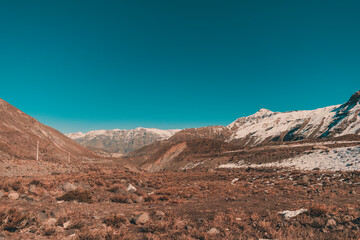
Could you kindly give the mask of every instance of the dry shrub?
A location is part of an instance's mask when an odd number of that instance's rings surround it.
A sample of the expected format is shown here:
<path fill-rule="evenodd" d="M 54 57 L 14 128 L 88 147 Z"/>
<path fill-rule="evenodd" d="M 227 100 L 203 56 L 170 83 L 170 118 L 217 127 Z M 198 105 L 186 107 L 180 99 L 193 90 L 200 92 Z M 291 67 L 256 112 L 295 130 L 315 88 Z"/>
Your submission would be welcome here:
<path fill-rule="evenodd" d="M 102 236 L 102 232 L 98 230 L 90 230 L 86 228 L 87 229 L 84 229 L 78 233 L 77 238 L 79 240 L 96 240 L 103 239 Z"/>
<path fill-rule="evenodd" d="M 56 228 L 52 226 L 48 227 L 46 227 L 43 231 L 43 235 L 46 236 L 51 236 L 56 235 Z"/>
<path fill-rule="evenodd" d="M 33 180 L 28 184 L 31 185 L 42 186 L 43 184 L 38 180 L 35 179 Z"/>
<path fill-rule="evenodd" d="M 108 226 L 115 227 L 115 228 L 119 228 L 123 226 L 124 225 L 128 224 L 128 220 L 125 216 L 121 215 L 113 215 L 110 217 L 108 217 L 104 219 L 104 223 Z"/>
<path fill-rule="evenodd" d="M 1 229 L 6 230 L 4 231 L 14 232 L 20 229 L 22 229 L 30 225 L 35 222 L 36 222 L 36 219 L 32 217 L 27 213 L 23 213 L 15 209 L 10 209 L 6 212 L 4 212 L 0 213 L 0 225 Z"/>
<path fill-rule="evenodd" d="M 322 204 L 316 204 L 314 205 L 313 205 L 309 208 L 308 213 L 309 215 L 313 217 L 317 217 L 324 216 L 328 211 L 326 205 Z"/>
<path fill-rule="evenodd" d="M 117 194 L 119 195 L 116 195 L 110 198 L 112 202 L 121 203 L 127 203 L 128 199 L 130 198 L 128 197 L 123 195 Z"/>
<path fill-rule="evenodd" d="M 79 202 L 90 203 L 92 203 L 93 202 L 92 197 L 89 191 L 85 191 L 75 190 L 66 193 L 62 196 L 57 198 L 57 200 L 71 201 L 76 200 Z"/>
<path fill-rule="evenodd" d="M 107 189 L 107 191 L 114 193 L 118 190 L 121 189 L 123 189 L 123 186 L 118 184 L 116 184 L 112 186 Z"/>

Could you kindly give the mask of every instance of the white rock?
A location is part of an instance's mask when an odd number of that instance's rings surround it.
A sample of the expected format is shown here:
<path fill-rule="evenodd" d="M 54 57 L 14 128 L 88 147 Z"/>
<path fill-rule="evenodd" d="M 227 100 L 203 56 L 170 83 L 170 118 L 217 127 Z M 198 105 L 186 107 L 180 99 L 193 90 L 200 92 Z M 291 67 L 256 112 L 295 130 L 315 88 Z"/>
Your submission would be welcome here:
<path fill-rule="evenodd" d="M 135 192 L 137 189 L 131 184 L 129 184 L 126 190 L 130 192 Z"/>
<path fill-rule="evenodd" d="M 291 218 L 296 216 L 300 214 L 309 211 L 306 209 L 301 209 L 293 211 L 287 210 L 286 210 L 278 213 L 281 214 L 286 218 Z"/>
<path fill-rule="evenodd" d="M 218 234 L 221 232 L 219 230 L 215 228 L 211 228 L 207 233 L 213 235 Z"/>

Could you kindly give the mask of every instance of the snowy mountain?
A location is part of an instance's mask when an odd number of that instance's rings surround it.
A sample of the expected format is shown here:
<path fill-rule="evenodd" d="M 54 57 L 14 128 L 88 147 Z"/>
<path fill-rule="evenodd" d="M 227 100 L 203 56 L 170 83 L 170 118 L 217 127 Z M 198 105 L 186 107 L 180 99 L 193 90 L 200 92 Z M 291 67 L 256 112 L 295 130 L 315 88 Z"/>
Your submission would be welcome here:
<path fill-rule="evenodd" d="M 305 139 L 311 139 L 342 136 L 349 134 L 354 134 L 358 135 L 360 132 L 360 91 L 357 91 L 345 104 L 321 108 L 315 110 L 303 111 L 279 112 L 274 112 L 265 109 L 261 109 L 256 113 L 250 116 L 239 118 L 229 125 L 228 128 L 232 133 L 230 137 L 227 141 L 239 145 L 254 145 L 263 144 L 274 141 L 291 141 Z"/>
<path fill-rule="evenodd" d="M 97 149 L 102 150 L 106 152 L 113 153 L 125 154 L 132 151 L 136 150 L 142 147 L 153 143 L 160 140 L 168 139 L 176 133 L 180 131 L 179 129 L 164 130 L 151 128 L 143 128 L 139 127 L 139 128 L 128 130 L 121 129 L 107 130 L 96 130 L 85 133 L 80 132 L 67 134 L 66 135 L 82 145 L 92 149 Z"/>

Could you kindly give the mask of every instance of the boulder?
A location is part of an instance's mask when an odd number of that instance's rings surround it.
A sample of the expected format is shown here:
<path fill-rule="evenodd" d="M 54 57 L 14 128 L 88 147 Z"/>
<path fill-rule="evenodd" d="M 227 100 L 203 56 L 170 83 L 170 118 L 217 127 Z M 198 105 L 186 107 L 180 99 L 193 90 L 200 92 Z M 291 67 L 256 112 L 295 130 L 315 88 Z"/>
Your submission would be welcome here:
<path fill-rule="evenodd" d="M 150 217 L 148 213 L 144 212 L 145 213 L 139 213 L 134 216 L 132 220 L 132 222 L 136 224 L 136 225 L 143 224 L 144 224 L 150 220 Z"/>
<path fill-rule="evenodd" d="M 131 184 L 129 184 L 126 190 L 130 192 L 135 192 L 137 189 Z"/>
<path fill-rule="evenodd" d="M 37 189 L 36 185 L 32 184 L 28 187 L 30 188 L 27 190 L 31 193 L 37 193 Z"/>
<path fill-rule="evenodd" d="M 144 198 L 141 196 L 139 196 L 135 198 L 134 201 L 135 203 L 139 203 L 144 202 Z"/>
<path fill-rule="evenodd" d="M 9 192 L 8 198 L 12 200 L 15 200 L 19 199 L 20 195 L 16 192 L 11 192 L 10 194 Z"/>
<path fill-rule="evenodd" d="M 64 192 L 68 192 L 76 190 L 77 188 L 75 185 L 69 182 L 65 182 L 62 186 L 61 188 Z"/>
<path fill-rule="evenodd" d="M 4 195 L 4 192 L 2 191 L 0 191 L 0 197 L 1 199 Z"/>
<path fill-rule="evenodd" d="M 156 218 L 160 220 L 164 218 L 165 217 L 165 213 L 161 211 L 155 211 L 154 216 Z"/>
<path fill-rule="evenodd" d="M 219 230 L 215 228 L 211 228 L 207 233 L 213 235 L 218 234 L 221 232 Z"/>
<path fill-rule="evenodd" d="M 328 221 L 327 219 L 326 226 L 328 227 L 332 227 L 337 225 L 337 222 L 333 219 L 329 219 Z"/>

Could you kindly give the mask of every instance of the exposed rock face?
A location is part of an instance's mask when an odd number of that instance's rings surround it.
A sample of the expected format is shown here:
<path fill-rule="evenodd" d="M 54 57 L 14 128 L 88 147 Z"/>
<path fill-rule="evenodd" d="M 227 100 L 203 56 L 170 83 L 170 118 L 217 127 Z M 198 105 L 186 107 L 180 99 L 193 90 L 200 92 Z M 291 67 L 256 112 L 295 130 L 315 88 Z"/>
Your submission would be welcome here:
<path fill-rule="evenodd" d="M 5 160 L 20 159 L 36 159 L 36 154 L 37 142 L 39 141 L 39 157 L 41 160 L 58 161 L 66 161 L 68 157 L 69 152 L 73 158 L 73 159 L 83 157 L 81 156 L 92 157 L 96 156 L 92 152 L 75 142 L 56 130 L 50 127 L 44 125 L 28 115 L 4 101 L 5 100 L 0 99 L 0 157 Z"/>
<path fill-rule="evenodd" d="M 141 148 L 145 146 L 153 143 L 159 140 L 163 140 L 173 136 L 176 132 L 181 131 L 176 129 L 168 130 L 153 129 L 143 128 L 135 128 L 137 129 L 125 130 L 116 129 L 112 130 L 97 130 L 86 133 L 71 133 L 66 135 L 82 145 L 87 147 L 91 149 L 99 149 L 111 153 L 125 154 L 130 152 Z"/>
<path fill-rule="evenodd" d="M 133 152 L 126 156 L 136 163 L 142 168 L 150 172 L 168 170 L 186 170 L 198 167 L 214 167 L 210 165 L 206 166 L 210 159 L 215 167 L 217 162 L 232 160 L 231 152 L 242 147 L 251 147 L 268 144 L 274 142 L 287 142 L 308 139 L 321 140 L 321 139 L 345 136 L 349 138 L 359 139 L 360 129 L 360 92 L 356 92 L 345 104 L 327 107 L 309 111 L 275 112 L 265 109 L 261 109 L 256 113 L 250 116 L 237 119 L 227 127 L 215 126 L 191 129 L 187 129 L 180 131 L 167 140 L 156 142 Z M 250 158 L 255 161 L 264 161 L 263 152 L 251 155 L 251 153 L 242 155 L 245 159 Z M 278 151 L 279 155 L 292 157 L 297 154 L 291 154 L 290 151 Z M 326 151 L 330 150 L 325 146 L 314 146 Z"/>
<path fill-rule="evenodd" d="M 250 116 L 239 118 L 228 126 L 229 130 L 232 132 L 231 137 L 226 140 L 238 145 L 252 145 L 265 144 L 272 141 L 290 141 L 306 139 L 312 139 L 332 137 L 336 137 L 351 134 L 360 135 L 360 91 L 357 91 L 345 104 L 333 106 L 308 111 L 274 112 L 269 110 L 261 109 L 256 113 Z"/>

